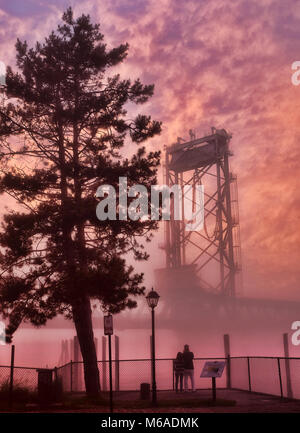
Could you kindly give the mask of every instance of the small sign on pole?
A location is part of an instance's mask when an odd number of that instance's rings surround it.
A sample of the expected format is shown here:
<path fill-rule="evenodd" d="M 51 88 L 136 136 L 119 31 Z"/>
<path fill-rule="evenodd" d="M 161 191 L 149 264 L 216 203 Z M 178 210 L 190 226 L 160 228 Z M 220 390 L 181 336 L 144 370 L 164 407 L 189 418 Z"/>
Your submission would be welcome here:
<path fill-rule="evenodd" d="M 225 361 L 207 361 L 204 366 L 202 372 L 200 376 L 201 377 L 205 378 L 216 377 L 220 378 L 222 376 L 224 369 L 225 365 Z"/>
<path fill-rule="evenodd" d="M 212 397 L 214 402 L 216 402 L 216 378 L 220 378 L 222 376 L 226 362 L 224 361 L 207 361 L 204 366 L 201 374 L 200 377 L 205 378 L 211 378 L 212 380 Z"/>
<path fill-rule="evenodd" d="M 5 328 L 6 330 L 5 323 L 1 321 L 0 321 L 0 345 L 6 345 L 6 335 Z"/>
<path fill-rule="evenodd" d="M 113 335 L 113 317 L 110 313 L 109 315 L 104 316 L 104 334 L 107 335 Z"/>

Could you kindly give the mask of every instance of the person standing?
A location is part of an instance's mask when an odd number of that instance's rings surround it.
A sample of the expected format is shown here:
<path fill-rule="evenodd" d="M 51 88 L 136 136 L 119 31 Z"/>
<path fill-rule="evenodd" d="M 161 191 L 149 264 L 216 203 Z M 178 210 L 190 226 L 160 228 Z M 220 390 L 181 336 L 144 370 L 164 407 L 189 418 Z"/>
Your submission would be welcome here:
<path fill-rule="evenodd" d="M 180 351 L 179 353 L 178 351 L 176 359 L 175 358 L 174 363 L 175 383 L 176 394 L 178 391 L 178 385 L 180 381 L 180 392 L 184 391 L 183 390 L 183 382 L 184 366 L 183 355 Z"/>
<path fill-rule="evenodd" d="M 194 374 L 194 365 L 193 361 L 194 357 L 194 353 L 189 350 L 189 345 L 185 344 L 183 354 L 184 374 L 184 388 L 185 392 L 188 391 L 188 378 L 190 378 L 191 384 L 191 388 L 193 392 L 195 391 Z"/>

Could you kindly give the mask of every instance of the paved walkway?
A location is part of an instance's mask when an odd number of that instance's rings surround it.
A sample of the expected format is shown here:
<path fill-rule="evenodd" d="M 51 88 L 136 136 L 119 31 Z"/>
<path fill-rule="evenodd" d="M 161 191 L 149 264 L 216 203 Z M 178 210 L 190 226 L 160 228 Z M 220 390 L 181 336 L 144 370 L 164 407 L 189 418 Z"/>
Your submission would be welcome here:
<path fill-rule="evenodd" d="M 211 390 L 199 390 L 193 393 L 176 393 L 172 391 L 159 391 L 157 395 L 158 400 L 178 400 L 178 405 L 174 404 L 174 407 L 169 407 L 140 409 L 127 409 L 115 408 L 115 413 L 131 413 L 135 412 L 140 413 L 228 413 L 292 413 L 300 412 L 300 400 L 294 400 L 282 399 L 278 397 L 262 394 L 250 393 L 245 391 L 229 390 L 217 390 L 217 399 L 236 400 L 236 406 L 214 406 L 184 407 L 180 407 L 180 400 L 192 400 L 199 399 L 199 401 L 211 399 L 212 395 Z M 108 407 L 96 407 L 68 410 L 56 409 L 47 410 L 47 412 L 89 413 L 105 413 L 109 412 Z M 121 400 L 129 402 L 139 400 L 139 392 L 124 392 L 114 393 L 114 398 L 119 401 Z"/>
<path fill-rule="evenodd" d="M 222 413 L 237 413 L 250 412 L 254 413 L 295 412 L 300 412 L 300 400 L 294 400 L 282 399 L 279 397 L 262 394 L 250 393 L 245 391 L 231 390 L 217 390 L 217 398 L 223 399 L 234 400 L 236 401 L 236 405 L 227 407 L 211 407 L 185 408 L 176 407 L 172 408 L 163 408 L 158 411 L 165 412 L 179 412 Z M 177 393 L 170 391 L 158 391 L 158 400 L 167 399 L 179 399 L 195 399 L 197 398 L 205 400 L 212 398 L 212 394 L 211 390 L 198 390 L 197 392 L 191 393 Z M 116 396 L 119 400 L 135 400 L 140 396 L 135 392 L 123 392 Z"/>

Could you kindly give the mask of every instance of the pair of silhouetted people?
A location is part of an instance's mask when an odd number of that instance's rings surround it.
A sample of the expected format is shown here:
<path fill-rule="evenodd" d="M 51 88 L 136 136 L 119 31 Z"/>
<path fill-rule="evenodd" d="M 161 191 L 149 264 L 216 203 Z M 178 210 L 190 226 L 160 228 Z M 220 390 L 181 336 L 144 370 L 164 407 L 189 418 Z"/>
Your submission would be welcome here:
<path fill-rule="evenodd" d="M 177 393 L 178 391 L 178 385 L 180 385 L 180 391 L 183 392 L 183 378 L 184 380 L 184 391 L 188 391 L 188 378 L 190 378 L 191 386 L 191 390 L 195 392 L 194 377 L 194 367 L 193 363 L 194 355 L 189 349 L 189 346 L 186 344 L 183 352 L 178 352 L 175 361 L 174 359 L 175 387 Z"/>

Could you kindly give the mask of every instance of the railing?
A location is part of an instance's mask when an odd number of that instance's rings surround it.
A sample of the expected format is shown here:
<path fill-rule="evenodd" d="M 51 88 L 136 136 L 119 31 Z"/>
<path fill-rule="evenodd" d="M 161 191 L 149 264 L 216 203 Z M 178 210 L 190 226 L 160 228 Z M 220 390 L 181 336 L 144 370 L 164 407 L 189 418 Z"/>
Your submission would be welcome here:
<path fill-rule="evenodd" d="M 112 361 L 113 383 L 113 389 L 116 391 L 134 391 L 140 389 L 140 384 L 144 382 L 151 383 L 151 359 L 136 359 L 132 360 L 126 360 Z M 57 368 L 57 374 L 62 380 L 64 390 L 70 392 L 80 392 L 84 391 L 83 366 L 83 362 L 71 362 L 63 366 Z M 156 382 L 158 390 L 165 390 L 174 389 L 173 358 L 156 359 Z M 197 389 L 202 389 L 209 388 L 211 384 L 210 379 L 206 379 L 200 378 L 200 374 L 203 368 L 205 361 L 210 360 L 223 360 L 226 358 L 196 358 L 194 361 L 194 369 L 195 385 Z M 98 361 L 98 364 L 102 389 L 107 390 L 109 386 L 109 378 L 108 361 Z M 222 378 L 218 380 L 218 386 L 222 388 L 226 388 L 226 373 Z"/>
<path fill-rule="evenodd" d="M 231 357 L 227 359 L 226 366 L 222 377 L 216 381 L 217 388 L 231 388 L 245 391 L 256 392 L 290 398 L 300 399 L 300 358 L 268 357 Z M 151 359 L 125 360 L 113 361 L 113 390 L 118 391 L 140 390 L 140 384 L 144 382 L 151 383 Z M 72 362 L 54 369 L 57 376 L 61 381 L 65 392 L 84 392 L 83 362 Z M 173 358 L 156 359 L 156 381 L 158 390 L 170 390 L 174 388 Z M 13 376 L 14 386 L 18 385 L 33 390 L 37 388 L 38 376 L 37 369 L 30 367 L 15 367 Z M 195 385 L 197 389 L 211 388 L 211 380 L 199 377 L 206 360 L 225 360 L 225 358 L 195 358 L 194 363 L 195 375 Z M 98 361 L 102 389 L 107 391 L 109 384 L 109 376 L 108 361 Z M 10 366 L 0 366 L 0 388 L 10 381 Z"/>
<path fill-rule="evenodd" d="M 232 357 L 230 361 L 231 365 L 231 387 L 236 389 L 273 395 L 283 397 L 300 399 L 300 358 L 270 357 L 263 357 L 258 356 L 254 357 Z"/>
<path fill-rule="evenodd" d="M 25 367 L 13 366 L 13 380 L 14 384 L 28 389 L 34 391 L 37 387 L 38 381 L 37 368 L 31 367 Z M 11 379 L 11 366 L 0 366 L 0 389 L 10 383 Z"/>

